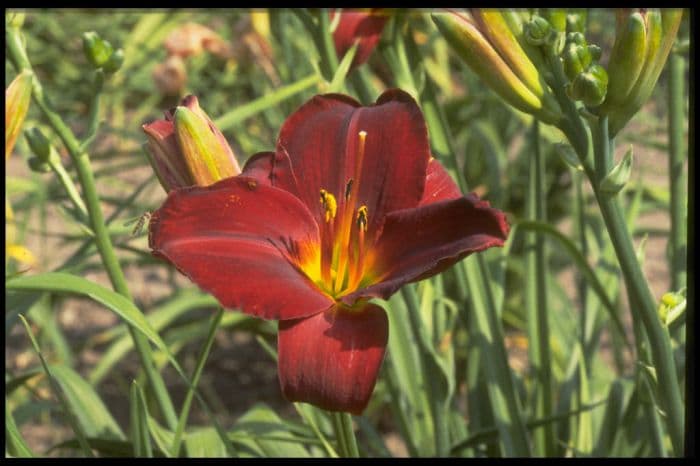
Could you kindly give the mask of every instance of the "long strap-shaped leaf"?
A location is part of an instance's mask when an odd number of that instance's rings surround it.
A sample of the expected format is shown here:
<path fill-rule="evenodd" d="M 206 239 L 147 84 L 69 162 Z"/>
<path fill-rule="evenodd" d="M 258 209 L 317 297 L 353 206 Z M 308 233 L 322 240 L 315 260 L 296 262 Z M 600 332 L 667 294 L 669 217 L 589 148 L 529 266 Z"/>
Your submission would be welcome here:
<path fill-rule="evenodd" d="M 574 243 L 551 225 L 545 223 L 533 221 L 520 221 L 511 228 L 511 239 L 521 229 L 543 233 L 557 240 L 564 248 L 568 252 L 601 300 L 614 323 L 617 330 L 624 339 L 626 346 L 631 350 L 631 345 L 627 339 L 625 330 L 612 302 L 608 296 L 598 278 Z"/>

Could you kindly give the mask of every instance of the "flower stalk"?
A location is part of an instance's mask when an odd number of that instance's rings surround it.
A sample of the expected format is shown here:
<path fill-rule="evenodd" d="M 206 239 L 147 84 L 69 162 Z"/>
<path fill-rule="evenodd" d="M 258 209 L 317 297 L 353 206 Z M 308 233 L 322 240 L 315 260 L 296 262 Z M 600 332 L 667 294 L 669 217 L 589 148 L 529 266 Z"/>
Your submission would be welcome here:
<path fill-rule="evenodd" d="M 686 177 L 683 169 L 685 157 L 684 138 L 684 114 L 685 98 L 684 89 L 685 59 L 681 54 L 673 52 L 669 60 L 668 76 L 669 134 L 669 154 L 668 159 L 670 195 L 671 234 L 669 239 L 671 282 L 671 290 L 678 290 L 685 286 L 687 278 L 686 265 L 687 250 L 686 243 L 686 231 L 687 227 L 686 216 Z"/>
<path fill-rule="evenodd" d="M 59 114 L 55 112 L 46 99 L 44 92 L 39 80 L 34 78 L 32 89 L 32 97 L 54 131 L 61 139 L 72 158 L 78 175 L 90 221 L 90 225 L 95 234 L 95 242 L 112 285 L 119 294 L 132 299 L 122 270 L 112 244 L 102 212 L 88 153 L 81 149 L 81 144 L 70 129 L 66 125 Z M 146 337 L 129 325 L 128 328 L 145 372 L 168 427 L 174 429 L 177 423 L 174 407 L 164 383 L 154 363 L 152 352 Z M 6 45 L 8 54 L 18 71 L 27 71 L 33 74 L 32 68 L 23 45 L 19 28 L 9 26 L 6 30 Z"/>

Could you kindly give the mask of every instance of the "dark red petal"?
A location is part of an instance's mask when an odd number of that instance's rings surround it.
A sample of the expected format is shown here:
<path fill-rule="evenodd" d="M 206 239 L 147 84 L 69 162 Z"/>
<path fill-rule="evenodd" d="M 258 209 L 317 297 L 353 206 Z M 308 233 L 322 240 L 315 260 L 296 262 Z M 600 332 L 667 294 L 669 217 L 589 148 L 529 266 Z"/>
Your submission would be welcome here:
<path fill-rule="evenodd" d="M 380 297 L 386 299 L 405 283 L 416 281 L 435 275 L 469 254 L 495 246 L 502 246 L 507 238 L 509 228 L 504 214 L 500 210 L 490 207 L 488 202 L 480 200 L 474 193 L 457 199 L 440 201 L 415 208 L 394 212 L 387 217 L 383 230 L 374 250 L 374 263 L 367 266 L 377 277 L 375 284 L 342 298 L 344 302 L 351 303 L 361 297 Z"/>
<path fill-rule="evenodd" d="M 419 206 L 430 204 L 438 201 L 454 199 L 462 197 L 462 193 L 457 185 L 441 163 L 437 160 L 432 158 L 429 163 L 427 168 L 425 186 L 423 195 L 420 201 Z"/>
<path fill-rule="evenodd" d="M 367 303 L 362 309 L 354 310 L 333 307 L 325 312 L 303 319 L 280 321 L 278 341 L 278 367 L 280 383 L 284 396 L 290 401 L 308 402 L 330 411 L 344 411 L 359 415 L 365 409 L 372 393 L 383 360 L 388 339 L 388 321 L 385 311 L 379 306 Z"/>
<path fill-rule="evenodd" d="M 351 65 L 351 69 L 366 62 L 379 41 L 383 30 L 388 19 L 386 14 L 375 12 L 347 12 L 345 11 L 340 14 L 340 20 L 333 34 L 335 48 L 339 59 L 342 59 L 346 52 L 354 45 L 355 41 L 359 40 L 358 49 Z M 336 14 L 331 14 L 332 20 Z"/>
<path fill-rule="evenodd" d="M 227 308 L 239 308 L 244 312 L 266 319 L 287 319 L 308 316 L 328 308 L 334 301 L 317 289 L 296 266 L 310 245 L 319 244 L 318 228 L 305 206 L 297 199 L 285 191 L 260 184 L 254 178 L 239 176 L 226 179 L 207 187 L 194 187 L 172 191 L 163 206 L 152 215 L 149 230 L 149 244 L 154 254 L 168 260 L 203 289 L 213 294 Z"/>
<path fill-rule="evenodd" d="M 277 148 L 277 154 L 288 154 L 294 174 L 299 182 L 299 197 L 320 222 L 324 214 L 319 198 L 320 189 L 325 189 L 337 198 L 339 213 L 343 209 L 346 186 L 349 180 L 355 178 L 354 174 L 360 131 L 367 131 L 364 161 L 362 168 L 357 206 L 366 205 L 368 209 L 368 228 L 373 232 L 380 226 L 385 215 L 393 211 L 417 206 L 423 192 L 427 167 L 430 156 L 427 132 L 422 113 L 411 96 L 399 89 L 385 91 L 373 106 L 363 107 L 348 97 L 332 94 L 314 97 L 287 119 L 281 130 Z"/>
<path fill-rule="evenodd" d="M 288 157 L 285 153 L 265 152 L 260 152 L 250 157 L 246 163 L 241 174 L 244 176 L 251 176 L 266 185 L 271 185 L 289 192 L 298 198 L 297 182 Z"/>

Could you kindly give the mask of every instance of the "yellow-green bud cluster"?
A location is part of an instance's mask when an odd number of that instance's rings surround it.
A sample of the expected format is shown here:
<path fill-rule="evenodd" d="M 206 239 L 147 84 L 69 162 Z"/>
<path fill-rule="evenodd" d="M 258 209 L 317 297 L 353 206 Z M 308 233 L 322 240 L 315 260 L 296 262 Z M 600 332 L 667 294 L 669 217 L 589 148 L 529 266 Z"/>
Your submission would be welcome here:
<path fill-rule="evenodd" d="M 597 112 L 609 116 L 610 133 L 612 137 L 619 132 L 649 98 L 668 57 L 679 28 L 683 13 L 680 9 L 644 10 L 620 9 L 617 14 L 615 43 L 611 52 L 607 68 L 610 77 L 609 88 L 606 99 Z"/>
<path fill-rule="evenodd" d="M 546 69 L 541 51 L 528 42 L 524 25 L 526 18 L 517 10 L 473 9 L 468 12 L 460 11 L 451 11 L 432 14 L 432 19 L 451 47 L 468 66 L 488 85 L 508 103 L 519 110 L 532 114 L 545 123 L 556 124 L 562 119 L 562 112 L 551 90 L 545 81 L 540 71 Z"/>
<path fill-rule="evenodd" d="M 570 82 L 566 89 L 568 96 L 573 100 L 580 100 L 587 106 L 592 107 L 600 105 L 606 97 L 608 82 L 608 75 L 605 69 L 596 63 L 602 53 L 599 47 L 587 43 L 584 34 L 578 31 L 572 31 L 567 34 L 567 42 L 561 55 L 565 73 Z"/>

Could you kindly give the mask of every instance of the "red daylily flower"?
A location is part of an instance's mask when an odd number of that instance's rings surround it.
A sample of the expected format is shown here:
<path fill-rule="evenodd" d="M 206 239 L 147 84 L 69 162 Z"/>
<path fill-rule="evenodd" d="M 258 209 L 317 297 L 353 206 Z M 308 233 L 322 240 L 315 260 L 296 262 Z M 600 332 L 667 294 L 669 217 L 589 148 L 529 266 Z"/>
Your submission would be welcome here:
<path fill-rule="evenodd" d="M 361 413 L 368 403 L 383 359 L 388 337 L 388 321 L 384 309 L 367 301 L 374 297 L 387 299 L 404 284 L 435 275 L 472 252 L 503 245 L 509 230 L 504 214 L 472 194 L 463 196 L 440 163 L 431 157 L 425 121 L 414 99 L 401 90 L 388 90 L 372 106 L 364 107 L 353 99 L 339 94 L 317 95 L 291 115 L 282 126 L 275 152 L 258 153 L 249 160 L 241 174 L 206 187 L 193 187 L 172 191 L 163 206 L 151 217 L 149 244 L 155 254 L 169 261 L 201 287 L 214 295 L 222 304 L 262 318 L 279 320 L 278 360 L 280 385 L 287 400 L 309 402 L 329 410 Z"/>
<path fill-rule="evenodd" d="M 379 41 L 386 23 L 389 18 L 388 14 L 380 9 L 370 9 L 366 11 L 349 11 L 343 10 L 340 14 L 339 22 L 333 33 L 334 44 L 338 58 L 342 59 L 346 52 L 353 46 L 356 41 L 359 41 L 358 49 L 351 65 L 351 69 L 356 67 L 366 62 Z M 334 18 L 337 12 L 331 12 L 331 22 Z"/>

